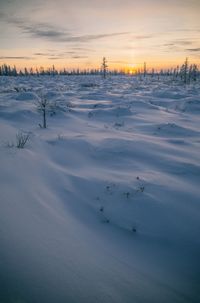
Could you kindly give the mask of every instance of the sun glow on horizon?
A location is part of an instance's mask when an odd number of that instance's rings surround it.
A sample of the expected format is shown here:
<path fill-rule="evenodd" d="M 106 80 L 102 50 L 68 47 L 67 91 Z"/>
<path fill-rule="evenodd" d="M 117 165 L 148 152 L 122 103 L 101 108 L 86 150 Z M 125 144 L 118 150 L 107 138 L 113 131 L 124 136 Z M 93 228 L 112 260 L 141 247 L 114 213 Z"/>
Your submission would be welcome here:
<path fill-rule="evenodd" d="M 127 69 L 126 68 L 125 73 L 131 75 L 135 75 L 137 73 L 137 69 L 133 67 Z"/>

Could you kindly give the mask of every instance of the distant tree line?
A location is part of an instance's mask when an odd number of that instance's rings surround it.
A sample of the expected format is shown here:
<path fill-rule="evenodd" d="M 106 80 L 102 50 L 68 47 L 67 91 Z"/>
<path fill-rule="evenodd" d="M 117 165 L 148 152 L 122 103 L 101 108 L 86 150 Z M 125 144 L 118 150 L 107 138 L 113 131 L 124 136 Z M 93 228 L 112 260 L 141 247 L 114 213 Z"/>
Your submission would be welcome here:
<path fill-rule="evenodd" d="M 103 68 L 99 69 L 78 69 L 80 68 L 70 70 L 65 68 L 58 70 L 53 66 L 50 68 L 46 69 L 42 67 L 34 69 L 32 68 L 29 69 L 25 67 L 23 70 L 21 68 L 18 72 L 15 66 L 11 67 L 11 66 L 7 64 L 4 64 L 0 66 L 0 76 L 43 76 L 68 75 L 101 75 L 105 78 L 105 73 L 108 75 L 113 75 L 124 74 L 126 73 L 122 70 L 115 70 L 117 69 L 111 70 L 107 70 L 107 66 Z M 106 67 L 106 72 L 105 70 Z"/>
<path fill-rule="evenodd" d="M 144 78 L 148 75 L 148 76 L 155 77 L 155 75 L 158 79 L 163 76 L 169 77 L 173 80 L 177 80 L 179 79 L 186 84 L 191 82 L 192 81 L 196 81 L 199 76 L 200 76 L 200 72 L 198 68 L 197 64 L 189 64 L 188 58 L 186 58 L 184 63 L 180 66 L 174 67 L 176 68 L 165 69 L 161 69 L 157 71 L 153 68 L 150 70 L 147 69 L 146 61 L 142 69 L 137 69 L 136 72 L 137 75 Z"/>
<path fill-rule="evenodd" d="M 80 68 L 70 70 L 65 68 L 61 69 L 62 70 L 57 70 L 54 65 L 50 68 L 45 69 L 42 67 L 34 69 L 32 68 L 29 69 L 25 67 L 25 68 L 18 71 L 15 66 L 11 67 L 10 65 L 4 64 L 0 66 L 0 76 L 45 76 L 68 75 L 101 75 L 104 79 L 108 75 L 124 75 L 129 73 L 122 70 L 115 70 L 117 69 L 112 70 L 108 69 L 107 61 L 104 56 L 102 64 L 100 69 L 78 69 Z M 163 76 L 169 77 L 173 80 L 177 80 L 179 79 L 186 84 L 192 81 L 196 81 L 200 74 L 197 64 L 189 64 L 188 58 L 186 58 L 184 63 L 180 66 L 175 67 L 170 69 L 161 69 L 157 72 L 154 68 L 148 69 L 145 61 L 143 68 L 135 69 L 134 75 L 138 75 L 141 79 L 147 77 L 145 76 L 155 77 L 159 80 Z"/>

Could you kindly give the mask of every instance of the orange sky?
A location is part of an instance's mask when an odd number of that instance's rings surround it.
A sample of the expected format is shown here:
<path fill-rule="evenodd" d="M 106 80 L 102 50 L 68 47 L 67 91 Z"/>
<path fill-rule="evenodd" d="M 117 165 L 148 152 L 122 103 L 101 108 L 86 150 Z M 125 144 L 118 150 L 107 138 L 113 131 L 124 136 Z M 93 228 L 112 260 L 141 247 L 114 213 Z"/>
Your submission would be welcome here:
<path fill-rule="evenodd" d="M 0 0 L 0 64 L 6 63 L 21 68 L 25 66 L 35 68 L 41 66 L 48 67 L 54 64 L 56 68 L 100 68 L 102 57 L 106 56 L 110 68 L 142 68 L 144 60 L 149 68 L 165 68 L 180 65 L 188 56 L 191 63 L 200 63 L 200 20 L 199 16 L 200 6 L 200 0 L 170 0 L 166 1 L 156 0 L 126 0 L 122 1 L 116 0 L 76 0 L 72 1 L 64 0 L 11 0 Z"/>

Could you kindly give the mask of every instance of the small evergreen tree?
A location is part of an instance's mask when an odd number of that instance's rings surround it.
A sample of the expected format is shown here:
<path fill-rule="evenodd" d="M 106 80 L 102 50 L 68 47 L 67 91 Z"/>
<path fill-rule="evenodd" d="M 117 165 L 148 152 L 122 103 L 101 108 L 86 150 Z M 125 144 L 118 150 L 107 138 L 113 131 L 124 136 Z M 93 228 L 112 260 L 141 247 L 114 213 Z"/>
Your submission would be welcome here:
<path fill-rule="evenodd" d="M 147 71 L 146 62 L 144 62 L 143 74 L 145 78 L 147 74 Z"/>
<path fill-rule="evenodd" d="M 196 64 L 193 64 L 192 69 L 192 71 L 191 74 L 192 72 L 191 76 L 193 81 L 196 81 L 197 79 L 198 72 L 198 68 Z"/>
<path fill-rule="evenodd" d="M 188 58 L 186 58 L 184 63 L 181 68 L 180 72 L 181 80 L 183 80 L 184 83 L 187 84 L 188 77 L 189 71 Z"/>
<path fill-rule="evenodd" d="M 107 66 L 107 61 L 105 57 L 103 57 L 102 68 L 103 76 L 104 80 L 106 77 L 108 65 Z"/>

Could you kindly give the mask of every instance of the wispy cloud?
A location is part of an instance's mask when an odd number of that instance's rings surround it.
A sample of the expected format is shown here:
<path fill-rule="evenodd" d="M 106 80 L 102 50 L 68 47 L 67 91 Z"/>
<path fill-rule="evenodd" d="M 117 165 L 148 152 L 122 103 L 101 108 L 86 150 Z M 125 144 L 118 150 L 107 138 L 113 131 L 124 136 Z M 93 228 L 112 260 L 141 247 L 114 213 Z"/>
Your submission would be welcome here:
<path fill-rule="evenodd" d="M 11 17 L 7 17 L 3 14 L 1 14 L 1 16 L 5 22 L 7 22 L 14 25 L 24 33 L 29 35 L 30 37 L 34 38 L 38 38 L 47 40 L 51 42 L 77 42 L 81 43 L 88 42 L 100 39 L 118 36 L 130 34 L 127 32 L 119 32 L 109 33 L 95 34 L 75 35 L 70 32 L 56 26 L 48 23 L 42 22 L 37 23 L 29 21 L 27 19 Z"/>
<path fill-rule="evenodd" d="M 50 57 L 47 59 L 52 60 L 59 60 L 63 58 L 61 57 Z"/>
<path fill-rule="evenodd" d="M 181 52 L 186 50 L 185 47 L 188 46 L 195 44 L 195 40 L 191 39 L 175 39 L 177 40 L 173 40 L 168 42 L 161 45 L 159 46 L 163 47 L 166 52 L 170 50 L 174 51 L 178 52 L 177 51 Z M 191 49 L 193 49 L 192 47 Z M 187 50 L 189 50 L 188 48 Z"/>
<path fill-rule="evenodd" d="M 190 40 L 177 40 L 173 42 L 175 43 L 173 44 L 178 45 L 185 46 L 186 45 L 190 45 L 194 42 Z"/>
<path fill-rule="evenodd" d="M 171 47 L 175 46 L 173 47 L 181 46 L 192 45 L 193 43 L 193 41 L 188 39 L 175 39 L 177 40 L 173 40 L 168 43 L 163 44 L 163 46 Z"/>
<path fill-rule="evenodd" d="M 83 58 L 87 58 L 89 57 L 84 54 L 84 51 L 82 55 L 82 52 L 77 50 L 73 50 L 60 52 L 56 50 L 52 51 L 54 52 L 38 52 L 33 54 L 34 56 L 39 57 L 48 57 L 49 60 L 56 60 L 68 58 L 78 59 Z"/>
<path fill-rule="evenodd" d="M 68 37 L 67 41 L 70 42 L 89 42 L 91 41 L 100 39 L 105 38 L 124 35 L 130 34 L 127 32 L 120 32 L 118 33 L 102 34 L 90 35 L 74 36 Z"/>
<path fill-rule="evenodd" d="M 168 46 L 166 47 L 170 46 L 174 46 L 176 44 L 172 43 L 166 43 L 164 44 L 162 45 L 164 46 Z"/>
<path fill-rule="evenodd" d="M 81 47 L 73 47 L 72 49 L 76 51 L 80 51 L 89 52 L 95 52 L 95 50 L 93 49 Z"/>
<path fill-rule="evenodd" d="M 67 53 L 68 52 L 65 52 L 61 53 L 55 50 L 53 53 L 49 52 L 38 52 L 33 54 L 34 56 L 41 57 L 65 57 Z M 69 52 L 70 54 L 74 54 L 76 52 Z"/>
<path fill-rule="evenodd" d="M 186 51 L 195 52 L 200 52 L 200 48 L 190 48 L 185 50 L 188 50 Z"/>
<path fill-rule="evenodd" d="M 47 53 L 37 52 L 39 53 L 35 53 L 32 55 L 37 56 L 49 56 L 49 54 Z"/>
<path fill-rule="evenodd" d="M 152 38 L 156 35 L 150 34 L 148 35 L 136 35 L 131 38 L 138 40 L 143 40 Z"/>
<path fill-rule="evenodd" d="M 0 60 L 11 60 L 12 59 L 17 60 L 33 60 L 34 58 L 33 57 L 23 56 L 0 56 Z"/>
<path fill-rule="evenodd" d="M 88 58 L 88 56 L 81 56 L 75 55 L 77 56 L 72 56 L 73 59 L 79 59 Z"/>

